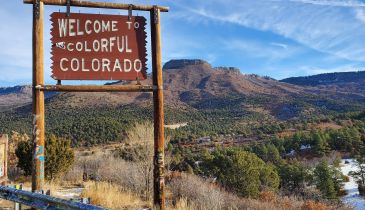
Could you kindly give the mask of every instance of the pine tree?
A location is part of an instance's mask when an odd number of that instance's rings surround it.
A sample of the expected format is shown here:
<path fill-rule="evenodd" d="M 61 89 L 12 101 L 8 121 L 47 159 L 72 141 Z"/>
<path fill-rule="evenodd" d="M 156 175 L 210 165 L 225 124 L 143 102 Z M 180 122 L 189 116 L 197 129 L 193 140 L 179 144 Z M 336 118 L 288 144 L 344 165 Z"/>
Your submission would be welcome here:
<path fill-rule="evenodd" d="M 54 135 L 52 135 L 47 139 L 46 143 L 45 158 L 45 174 L 47 179 L 52 180 L 59 177 L 59 175 L 63 173 L 68 171 L 69 168 L 73 165 L 74 161 L 74 152 L 72 148 L 71 147 L 71 143 L 70 141 L 63 138 L 59 138 Z"/>
<path fill-rule="evenodd" d="M 224 186 L 242 196 L 249 197 L 255 197 L 261 190 L 266 189 L 275 191 L 278 190 L 280 179 L 277 172 L 272 165 L 266 163 L 254 154 L 249 152 L 237 149 L 218 149 L 212 153 L 212 156 L 205 160 L 203 160 L 202 169 L 204 175 L 217 177 L 219 182 Z"/>
<path fill-rule="evenodd" d="M 317 188 L 329 199 L 334 199 L 337 197 L 337 193 L 335 189 L 335 183 L 333 179 L 332 172 L 327 162 L 325 161 L 321 161 L 319 165 L 317 165 L 314 171 L 316 183 Z"/>
<path fill-rule="evenodd" d="M 46 141 L 45 150 L 45 177 L 50 180 L 57 178 L 63 173 L 67 171 L 72 165 L 74 161 L 74 153 L 71 147 L 71 142 L 63 138 L 59 138 L 52 134 Z M 32 161 L 33 143 L 30 141 L 20 141 L 16 150 L 16 154 L 18 158 L 18 162 L 17 166 L 23 170 L 26 176 L 31 175 L 32 171 Z"/>
<path fill-rule="evenodd" d="M 276 165 L 280 163 L 281 161 L 282 163 L 282 159 L 278 150 L 276 146 L 272 144 L 269 144 L 266 146 L 267 150 L 267 156 L 268 160 L 267 161 L 274 163 Z"/>
<path fill-rule="evenodd" d="M 330 149 L 328 143 L 320 134 L 321 133 L 316 132 L 312 134 L 313 144 L 313 150 L 315 154 L 322 156 L 326 154 L 329 150 Z"/>
<path fill-rule="evenodd" d="M 17 167 L 23 170 L 25 176 L 30 176 L 32 173 L 32 165 L 33 167 L 32 158 L 33 160 L 32 156 L 33 144 L 29 140 L 27 141 L 21 141 L 19 142 L 15 151 L 15 153 L 18 159 Z"/>
<path fill-rule="evenodd" d="M 278 166 L 280 175 L 282 189 L 289 191 L 290 192 L 303 190 L 305 182 L 309 175 L 308 174 L 307 170 L 303 164 L 300 162 L 295 160 L 293 161 L 284 163 Z"/>

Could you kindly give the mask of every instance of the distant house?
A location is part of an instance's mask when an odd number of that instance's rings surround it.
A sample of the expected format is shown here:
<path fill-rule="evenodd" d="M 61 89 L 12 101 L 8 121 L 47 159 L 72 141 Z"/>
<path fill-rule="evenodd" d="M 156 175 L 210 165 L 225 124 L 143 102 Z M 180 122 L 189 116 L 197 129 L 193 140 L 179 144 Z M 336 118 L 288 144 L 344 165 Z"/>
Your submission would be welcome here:
<path fill-rule="evenodd" d="M 300 147 L 300 151 L 306 151 L 311 149 L 311 145 L 309 144 L 305 145 L 301 145 Z M 292 149 L 289 153 L 286 154 L 286 156 L 290 157 L 295 156 L 296 152 L 296 151 Z"/>
<path fill-rule="evenodd" d="M 202 137 L 198 139 L 198 143 L 201 144 L 206 143 L 210 143 L 211 141 L 211 137 L 207 136 L 206 137 Z"/>
<path fill-rule="evenodd" d="M 301 151 L 308 150 L 312 149 L 311 148 L 311 145 L 309 144 L 305 145 L 301 145 L 300 148 Z"/>

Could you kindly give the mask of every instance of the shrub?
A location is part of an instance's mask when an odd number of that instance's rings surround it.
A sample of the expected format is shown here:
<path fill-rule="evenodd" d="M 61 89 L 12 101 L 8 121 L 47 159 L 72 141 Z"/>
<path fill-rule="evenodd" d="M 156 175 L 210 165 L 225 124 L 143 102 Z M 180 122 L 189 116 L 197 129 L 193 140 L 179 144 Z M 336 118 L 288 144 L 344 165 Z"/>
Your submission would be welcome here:
<path fill-rule="evenodd" d="M 63 138 L 59 138 L 53 135 L 52 135 L 46 140 L 45 151 L 45 176 L 47 179 L 52 180 L 58 177 L 63 173 L 67 171 L 72 165 L 74 161 L 74 153 L 72 149 L 69 141 Z M 18 162 L 17 166 L 23 170 L 25 175 L 31 175 L 33 163 L 32 162 L 33 143 L 30 141 L 20 141 L 16 150 L 16 154 L 18 158 Z"/>
<path fill-rule="evenodd" d="M 274 193 L 270 191 L 264 191 L 260 192 L 258 196 L 259 200 L 261 200 L 267 202 L 272 202 L 276 200 L 276 196 L 275 193 Z"/>
<path fill-rule="evenodd" d="M 215 176 L 222 185 L 228 189 L 233 191 L 242 196 L 249 197 L 256 197 L 261 190 L 268 190 L 277 191 L 278 189 L 280 180 L 278 174 L 272 165 L 267 164 L 254 154 L 246 151 L 235 149 L 220 149 L 213 152 L 210 156 L 206 156 L 202 166 L 203 173 L 207 176 Z"/>
<path fill-rule="evenodd" d="M 304 210 L 327 210 L 330 208 L 325 205 L 325 204 L 318 202 L 310 201 L 306 201 L 303 205 L 301 209 Z"/>
<path fill-rule="evenodd" d="M 28 176 L 32 174 L 32 165 L 33 167 L 32 158 L 33 160 L 32 155 L 33 145 L 31 141 L 20 141 L 15 151 L 15 153 L 18 159 L 17 167 L 23 170 L 25 176 Z"/>
<path fill-rule="evenodd" d="M 174 176 L 167 182 L 167 186 L 171 191 L 171 199 L 175 205 L 175 208 L 181 210 L 207 210 L 236 209 L 268 210 L 283 210 L 300 209 L 302 202 L 292 198 L 284 197 L 280 197 L 271 192 L 267 191 L 259 194 L 260 200 L 239 197 L 232 193 L 226 191 L 215 184 L 213 184 L 195 175 L 185 174 L 183 173 L 178 176 Z M 174 209 L 173 207 L 168 209 Z"/>

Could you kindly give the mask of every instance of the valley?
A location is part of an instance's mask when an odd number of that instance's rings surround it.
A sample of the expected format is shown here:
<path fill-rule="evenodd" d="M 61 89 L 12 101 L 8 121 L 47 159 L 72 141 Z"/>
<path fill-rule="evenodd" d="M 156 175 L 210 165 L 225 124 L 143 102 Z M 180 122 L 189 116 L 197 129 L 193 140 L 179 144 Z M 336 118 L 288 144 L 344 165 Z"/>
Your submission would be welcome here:
<path fill-rule="evenodd" d="M 304 81 L 308 78 L 290 79 L 279 81 L 268 77 L 241 73 L 238 69 L 231 67 L 213 67 L 204 60 L 171 60 L 164 65 L 165 124 L 167 169 L 170 177 L 179 174 L 168 182 L 173 187 L 181 179 L 213 179 L 213 182 L 204 181 L 205 188 L 211 184 L 223 187 L 222 196 L 238 196 L 236 205 L 247 204 L 241 197 L 259 198 L 265 192 L 281 192 L 277 196 L 298 196 L 307 202 L 292 201 L 298 206 L 315 205 L 336 206 L 336 209 L 347 209 L 340 203 L 336 203 L 344 194 L 343 182 L 337 180 L 345 180 L 336 164 L 338 158 L 348 157 L 357 158 L 365 153 L 365 97 L 362 93 L 361 81 L 356 73 L 351 80 L 351 75 L 337 87 L 331 82 L 323 82 L 329 75 L 314 77 L 322 82 L 318 87 L 311 76 L 307 85 Z M 138 188 L 123 181 L 126 174 L 116 180 L 107 173 L 100 173 L 93 163 L 99 161 L 94 156 L 114 162 L 115 167 L 128 168 L 138 171 L 140 166 L 147 167 L 143 161 L 148 160 L 152 141 L 144 141 L 151 139 L 152 105 L 152 93 L 56 93 L 46 95 L 46 136 L 53 135 L 57 138 L 70 140 L 70 145 L 77 151 L 76 162 L 64 178 L 69 182 L 76 173 L 78 178 L 77 183 L 85 185 L 79 176 L 86 171 L 81 164 L 89 164 L 87 172 L 93 181 L 113 182 L 135 193 L 148 192 L 148 188 Z M 31 92 L 29 87 L 0 88 L 0 100 L 2 104 L 0 112 L 0 132 L 11 134 L 15 132 L 30 136 L 31 116 Z M 252 160 L 261 167 L 259 174 L 272 174 L 252 181 L 255 185 L 250 188 L 243 187 L 237 188 L 237 183 L 231 182 L 226 178 L 238 174 L 243 177 L 258 177 L 259 175 L 245 174 L 240 163 L 245 160 Z M 141 129 L 146 132 L 142 142 L 133 142 L 131 133 Z M 322 175 L 316 173 L 325 173 L 332 187 L 320 184 Z M 117 81 L 112 85 L 135 84 L 135 82 Z M 151 77 L 141 82 L 146 85 L 151 83 Z M 185 192 L 184 196 L 191 200 L 198 203 Z M 242 162 L 249 168 L 253 162 Z M 318 204 L 305 203 L 317 199 Z M 282 209 L 270 202 L 274 209 Z"/>

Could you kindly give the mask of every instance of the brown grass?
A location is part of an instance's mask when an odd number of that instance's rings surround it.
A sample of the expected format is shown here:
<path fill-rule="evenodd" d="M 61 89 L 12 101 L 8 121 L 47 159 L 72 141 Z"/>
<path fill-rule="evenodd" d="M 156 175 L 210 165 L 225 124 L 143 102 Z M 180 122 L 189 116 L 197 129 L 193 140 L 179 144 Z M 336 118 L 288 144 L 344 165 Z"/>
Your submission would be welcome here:
<path fill-rule="evenodd" d="M 148 203 L 144 202 L 137 196 L 132 193 L 123 191 L 117 185 L 105 182 L 86 182 L 85 185 L 85 189 L 80 196 L 91 198 L 91 202 L 92 204 L 104 207 L 111 209 L 134 209 L 143 207 L 148 205 Z"/>
<path fill-rule="evenodd" d="M 324 204 L 319 202 L 310 201 L 306 201 L 302 207 L 301 210 L 329 210 L 330 208 Z"/>
<path fill-rule="evenodd" d="M 86 182 L 86 187 L 82 195 L 84 197 L 90 197 L 93 204 L 100 205 L 112 209 L 136 209 L 144 207 L 151 207 L 150 202 L 146 201 L 145 179 L 141 165 L 136 162 L 125 161 L 118 157 L 114 156 L 109 152 L 100 151 L 89 156 L 85 155 L 78 156 L 76 163 L 71 171 L 64 176 L 64 180 L 70 181 L 73 183 L 82 183 L 82 174 L 86 173 L 92 177 L 91 182 Z M 325 204 L 313 202 L 307 202 L 295 197 L 286 197 L 270 192 L 263 192 L 259 195 L 259 199 L 252 199 L 239 197 L 232 193 L 225 190 L 218 185 L 195 175 L 180 173 L 175 172 L 166 178 L 166 197 L 168 204 L 167 209 L 186 210 L 219 210 L 223 209 L 230 210 L 240 209 L 263 210 L 323 210 L 322 207 L 326 209 L 350 209 L 342 206 L 331 207 Z"/>
<path fill-rule="evenodd" d="M 329 129 L 333 129 L 337 130 L 342 128 L 342 126 L 335 123 L 319 123 L 321 124 L 314 125 L 311 127 L 323 130 Z"/>

